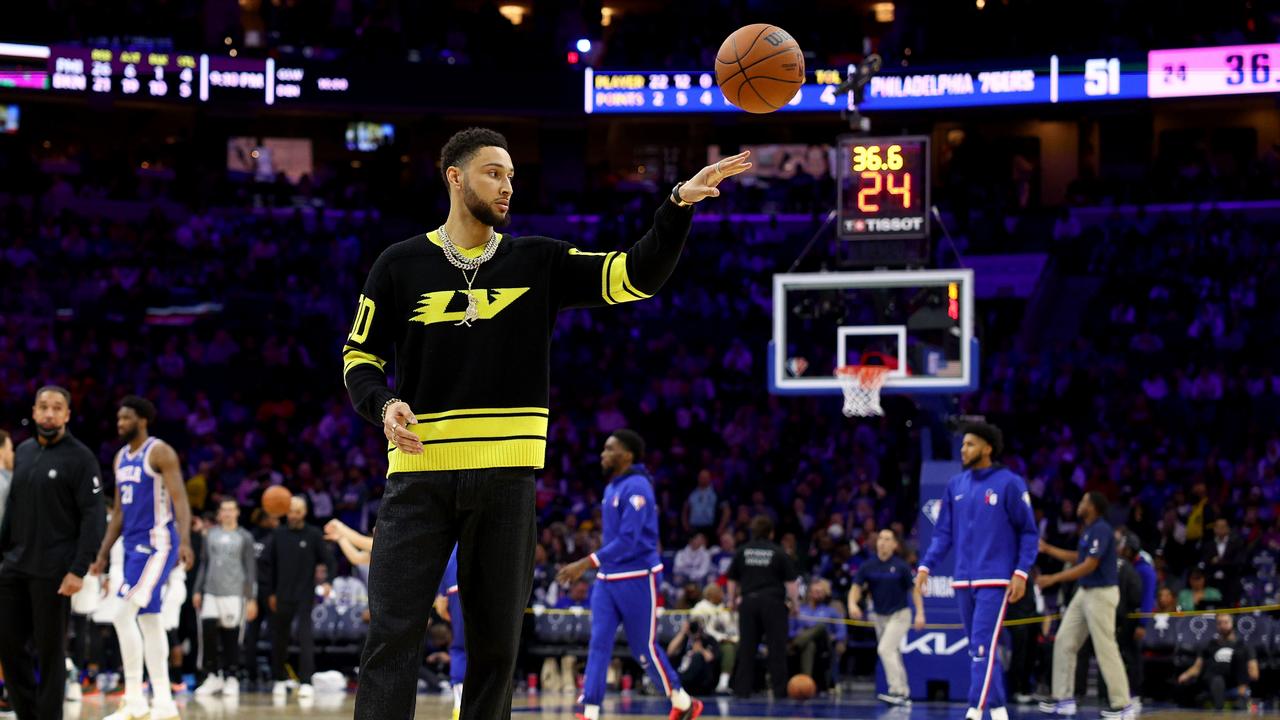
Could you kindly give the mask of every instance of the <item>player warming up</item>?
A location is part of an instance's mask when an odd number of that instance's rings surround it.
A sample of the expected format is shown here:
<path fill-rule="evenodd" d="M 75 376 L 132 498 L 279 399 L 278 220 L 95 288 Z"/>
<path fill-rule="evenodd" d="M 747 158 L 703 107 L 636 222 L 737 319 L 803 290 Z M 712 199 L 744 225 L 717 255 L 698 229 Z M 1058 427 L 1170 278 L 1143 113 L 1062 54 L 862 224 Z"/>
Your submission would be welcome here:
<path fill-rule="evenodd" d="M 675 268 L 688 235 L 695 203 L 720 195 L 719 183 L 750 168 L 746 152 L 706 167 L 662 197 L 651 228 L 626 252 L 583 252 L 562 241 L 544 237 L 507 237 L 495 231 L 509 223 L 515 170 L 504 136 L 491 130 L 472 128 L 455 134 L 441 151 L 441 173 L 451 201 L 448 218 L 435 230 L 392 245 L 372 264 L 344 350 L 344 379 L 354 406 L 364 418 L 382 427 L 388 441 L 388 475 L 370 561 L 369 590 L 371 620 L 362 659 L 355 714 L 359 720 L 411 717 L 416 703 L 417 674 L 431 605 L 453 546 L 458 545 L 458 572 L 469 659 L 461 716 L 466 720 L 497 720 L 510 717 L 512 688 L 523 614 L 532 586 L 536 528 L 534 471 L 545 464 L 552 328 L 561 309 L 605 306 L 644 299 L 659 291 Z M 386 365 L 394 349 L 396 389 L 388 388 Z"/>
<path fill-rule="evenodd" d="M 602 501 L 602 547 L 598 551 L 564 567 L 556 576 L 559 583 L 571 584 L 590 568 L 597 568 L 597 582 L 591 596 L 591 635 L 582 700 L 584 711 L 576 716 L 581 720 L 598 720 L 605 689 L 606 677 L 618 624 L 622 622 L 632 653 L 657 687 L 672 701 L 671 720 L 693 720 L 701 715 L 704 703 L 687 695 L 663 648 L 657 643 L 657 598 L 658 574 L 663 569 L 658 548 L 658 520 L 651 481 L 643 465 L 644 443 L 639 434 L 622 428 L 608 437 L 601 455 L 601 466 L 608 480 Z"/>
<path fill-rule="evenodd" d="M 1039 537 L 1025 480 L 991 459 L 1002 451 L 1002 434 L 996 426 L 975 422 L 964 429 L 961 454 L 964 471 L 949 480 L 941 503 L 933 539 L 916 575 L 916 592 L 923 592 L 931 566 L 938 565 L 954 545 L 956 554 L 953 586 L 969 642 L 971 674 L 966 720 L 980 720 L 985 708 L 990 707 L 992 720 L 1008 720 L 1002 668 L 999 658 L 999 637 L 1008 605 L 1021 599 L 1026 590 L 1026 579 L 1038 553 Z"/>
<path fill-rule="evenodd" d="M 121 601 L 114 622 L 124 669 L 125 694 L 122 706 L 106 720 L 169 720 L 180 717 L 172 696 L 169 673 L 169 642 L 161 620 L 162 590 L 179 560 L 189 570 L 195 558 L 190 545 L 190 510 L 178 456 L 170 445 L 148 434 L 148 426 L 157 417 L 154 405 L 142 397 L 128 396 L 123 399 L 117 414 L 117 434 L 126 444 L 117 452 L 114 462 L 116 507 L 120 510 L 112 514 L 96 560 L 89 572 L 100 575 L 107 568 L 112 544 L 123 535 L 124 558 L 124 580 L 118 591 Z M 151 679 L 152 702 L 149 708 L 143 689 L 143 662 Z"/>

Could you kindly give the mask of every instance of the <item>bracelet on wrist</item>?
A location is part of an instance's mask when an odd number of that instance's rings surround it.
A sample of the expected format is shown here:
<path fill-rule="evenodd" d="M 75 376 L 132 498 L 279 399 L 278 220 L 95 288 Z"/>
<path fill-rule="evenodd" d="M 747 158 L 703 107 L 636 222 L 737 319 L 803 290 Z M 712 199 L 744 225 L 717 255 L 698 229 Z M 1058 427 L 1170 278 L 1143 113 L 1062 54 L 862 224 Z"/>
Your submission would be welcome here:
<path fill-rule="evenodd" d="M 381 419 L 385 422 L 386 417 L 386 413 L 388 409 L 391 405 L 396 403 L 401 402 L 401 399 L 393 397 L 386 402 L 382 407 L 381 414 Z"/>

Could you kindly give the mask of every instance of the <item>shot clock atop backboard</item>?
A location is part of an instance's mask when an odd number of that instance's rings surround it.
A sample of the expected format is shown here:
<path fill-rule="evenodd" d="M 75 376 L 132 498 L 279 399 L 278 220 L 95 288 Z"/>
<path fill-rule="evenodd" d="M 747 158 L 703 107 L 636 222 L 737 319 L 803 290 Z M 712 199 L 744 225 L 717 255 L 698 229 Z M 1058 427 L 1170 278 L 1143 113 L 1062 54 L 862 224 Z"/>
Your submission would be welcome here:
<path fill-rule="evenodd" d="M 839 150 L 838 234 L 843 239 L 920 239 L 929 236 L 929 140 L 922 136 L 902 137 L 846 137 L 841 139 Z"/>

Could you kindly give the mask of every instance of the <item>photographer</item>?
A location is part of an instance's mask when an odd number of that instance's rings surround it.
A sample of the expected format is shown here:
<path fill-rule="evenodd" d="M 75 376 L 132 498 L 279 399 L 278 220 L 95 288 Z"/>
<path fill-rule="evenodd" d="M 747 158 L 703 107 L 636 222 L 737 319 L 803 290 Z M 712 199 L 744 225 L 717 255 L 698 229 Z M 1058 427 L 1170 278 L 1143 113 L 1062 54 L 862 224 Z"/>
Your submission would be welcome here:
<path fill-rule="evenodd" d="M 680 630 L 668 645 L 667 653 L 679 676 L 682 685 L 686 691 L 694 695 L 709 694 L 715 690 L 720 663 L 720 652 L 718 644 L 714 638 L 706 632 L 702 619 L 694 617 L 682 623 Z"/>

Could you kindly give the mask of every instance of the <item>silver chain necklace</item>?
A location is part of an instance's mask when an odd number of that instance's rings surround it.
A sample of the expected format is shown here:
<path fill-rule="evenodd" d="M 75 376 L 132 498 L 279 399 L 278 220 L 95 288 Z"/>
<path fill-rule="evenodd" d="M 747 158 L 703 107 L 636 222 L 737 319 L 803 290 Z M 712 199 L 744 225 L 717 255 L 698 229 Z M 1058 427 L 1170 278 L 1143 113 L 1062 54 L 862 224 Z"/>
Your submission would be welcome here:
<path fill-rule="evenodd" d="M 498 238 L 497 233 L 491 230 L 491 235 L 486 244 L 483 252 L 475 258 L 469 258 L 453 243 L 443 225 L 438 230 L 444 255 L 449 263 L 461 270 L 467 285 L 467 306 L 462 320 L 454 326 L 464 325 L 470 327 L 471 323 L 479 319 L 478 303 L 472 290 L 472 284 L 477 276 L 480 266 L 492 258 L 498 246 Z M 466 276 L 468 271 L 472 272 L 471 277 Z"/>

